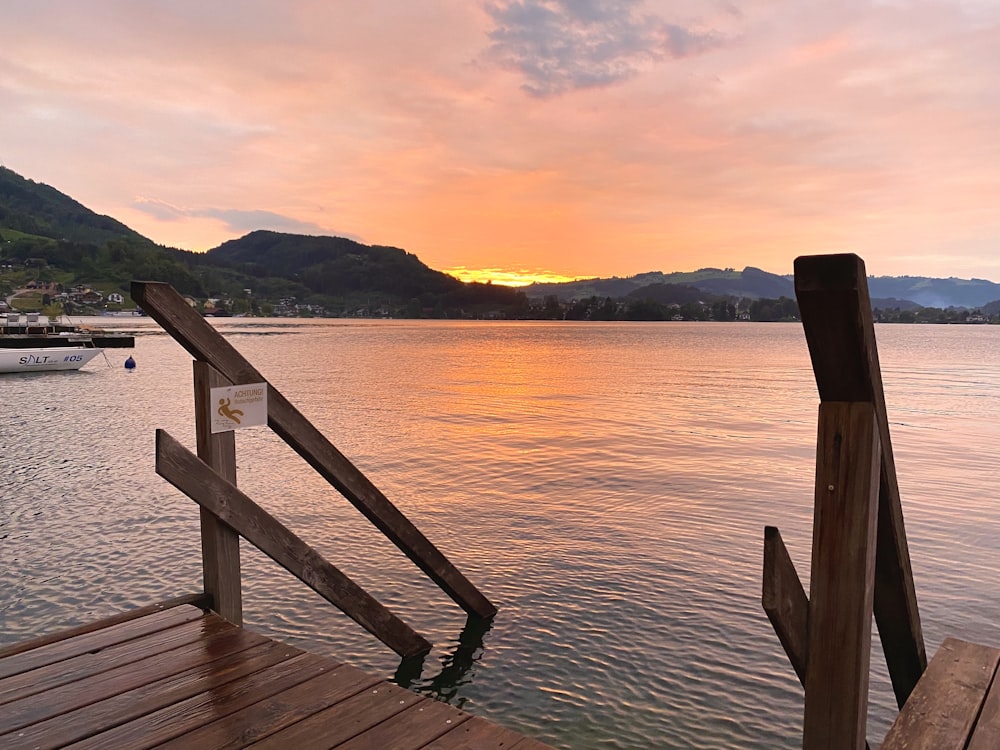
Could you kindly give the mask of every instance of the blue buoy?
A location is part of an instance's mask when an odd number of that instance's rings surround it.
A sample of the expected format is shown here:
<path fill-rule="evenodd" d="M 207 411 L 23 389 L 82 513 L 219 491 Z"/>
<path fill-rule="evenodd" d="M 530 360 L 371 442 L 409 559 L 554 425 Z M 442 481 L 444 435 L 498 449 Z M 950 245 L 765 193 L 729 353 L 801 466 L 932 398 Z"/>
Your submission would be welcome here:
<path fill-rule="evenodd" d="M 131 354 L 126 360 L 124 364 L 125 369 L 130 371 L 136 368 L 136 363 Z"/>

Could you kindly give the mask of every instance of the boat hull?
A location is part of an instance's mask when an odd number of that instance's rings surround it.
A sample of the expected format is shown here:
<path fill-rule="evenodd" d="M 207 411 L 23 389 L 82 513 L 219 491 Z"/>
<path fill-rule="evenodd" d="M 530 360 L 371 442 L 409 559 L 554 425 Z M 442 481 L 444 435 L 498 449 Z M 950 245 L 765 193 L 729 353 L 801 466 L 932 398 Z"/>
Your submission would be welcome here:
<path fill-rule="evenodd" d="M 62 346 L 58 347 L 7 349 L 0 348 L 0 373 L 72 370 L 78 370 L 104 351 L 102 348 L 86 347 L 71 347 Z"/>

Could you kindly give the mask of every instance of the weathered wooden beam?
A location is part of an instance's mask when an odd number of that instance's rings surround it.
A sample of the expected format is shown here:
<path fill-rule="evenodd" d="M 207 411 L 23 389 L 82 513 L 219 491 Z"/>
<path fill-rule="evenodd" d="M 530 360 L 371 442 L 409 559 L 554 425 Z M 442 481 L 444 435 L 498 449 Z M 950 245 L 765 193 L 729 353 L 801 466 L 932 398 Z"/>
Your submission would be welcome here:
<path fill-rule="evenodd" d="M 156 434 L 156 472 L 189 497 L 223 521 L 279 564 L 403 657 L 425 654 L 430 650 L 431 644 L 305 543 L 234 486 L 228 482 L 163 430 L 157 429 Z"/>
<path fill-rule="evenodd" d="M 200 518 L 204 587 L 207 594 L 212 595 L 214 611 L 236 625 L 243 625 L 239 537 L 233 529 L 222 522 L 207 509 L 200 508 Z M 211 432 L 213 405 L 210 396 L 210 388 L 231 385 L 230 381 L 222 376 L 207 363 L 195 360 L 193 366 L 197 451 L 200 459 L 231 484 L 236 485 L 236 466 L 235 437 L 232 431 L 216 433 Z"/>
<path fill-rule="evenodd" d="M 762 605 L 801 683 L 805 685 L 808 647 L 808 633 L 809 601 L 777 527 L 767 526 L 765 530 L 762 599 Z"/>
<path fill-rule="evenodd" d="M 827 402 L 820 405 L 818 436 L 805 695 L 804 750 L 864 748 L 867 717 L 880 457 L 880 447 L 874 409 L 866 402 Z"/>
<path fill-rule="evenodd" d="M 796 294 L 821 401 L 868 401 L 874 405 L 881 447 L 881 456 L 874 612 L 897 703 L 901 708 L 927 666 L 927 661 L 910 561 L 890 435 L 864 262 L 855 254 L 799 257 L 795 262 L 795 284 Z"/>
<path fill-rule="evenodd" d="M 268 384 L 268 425 L 322 476 L 336 488 L 422 570 L 466 611 L 480 617 L 492 617 L 498 610 L 360 471 L 272 385 Z M 131 284 L 131 297 L 196 359 L 207 362 L 236 385 L 261 382 L 266 380 L 234 347 L 197 313 L 191 309 L 169 284 L 137 281 Z"/>

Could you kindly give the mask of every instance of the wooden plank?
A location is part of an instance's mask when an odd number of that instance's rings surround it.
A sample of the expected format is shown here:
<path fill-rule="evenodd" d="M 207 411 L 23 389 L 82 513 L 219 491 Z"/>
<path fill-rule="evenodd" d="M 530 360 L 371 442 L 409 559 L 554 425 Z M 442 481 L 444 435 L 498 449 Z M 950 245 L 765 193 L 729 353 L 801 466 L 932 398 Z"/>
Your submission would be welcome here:
<path fill-rule="evenodd" d="M 127 691 L 219 658 L 228 654 L 247 649 L 265 642 L 267 638 L 235 628 L 194 644 L 187 645 L 61 686 L 44 693 L 8 702 L 0 713 L 0 735 L 10 732 Z M 0 736 L 0 748 L 5 743 Z"/>
<path fill-rule="evenodd" d="M 349 460 L 276 389 L 268 383 L 268 424 L 275 432 L 357 508 L 408 557 L 464 609 L 471 614 L 484 618 L 493 616 L 497 609 Z M 207 362 L 235 384 L 266 382 L 265 378 L 217 331 L 185 303 L 172 287 L 165 283 L 133 281 L 131 287 L 132 298 L 196 359 Z"/>
<path fill-rule="evenodd" d="M 418 696 L 411 691 L 383 682 L 363 690 L 351 697 L 291 725 L 251 745 L 254 750 L 283 750 L 287 748 L 332 747 L 351 739 L 414 704 L 429 699 Z"/>
<path fill-rule="evenodd" d="M 984 702 L 987 689 L 994 678 L 1000 658 L 1000 650 L 948 638 L 942 644 L 907 703 L 900 712 L 881 746 L 881 750 L 961 750 L 965 748 L 972 728 Z M 995 750 L 997 744 L 981 745 Z"/>
<path fill-rule="evenodd" d="M 882 449 L 881 459 L 874 613 L 897 703 L 901 707 L 926 667 L 927 661 L 910 561 L 890 435 L 864 262 L 855 254 L 819 256 L 803 256 L 795 260 L 795 289 L 803 325 L 820 395 L 822 401 L 869 401 L 874 405 Z"/>
<path fill-rule="evenodd" d="M 804 685 L 807 664 L 809 601 L 777 527 L 767 526 L 765 530 L 762 599 L 762 605 L 800 681 Z"/>
<path fill-rule="evenodd" d="M 519 748 L 528 748 L 527 743 L 519 744 L 528 739 L 522 734 L 495 724 L 478 717 L 472 717 L 426 746 L 421 750 L 512 750 L 515 746 Z M 546 748 L 544 744 L 535 742 L 536 748 Z"/>
<path fill-rule="evenodd" d="M 340 750 L 384 750 L 388 748 L 395 750 L 418 750 L 470 719 L 470 715 L 448 705 L 434 700 L 426 700 L 411 704 L 408 708 L 349 740 L 336 746 Z"/>
<path fill-rule="evenodd" d="M 74 750 L 105 750 L 109 748 L 129 748 L 133 750 L 154 747 L 231 713 L 253 705 L 266 698 L 337 667 L 336 663 L 307 653 L 284 661 L 272 667 L 261 670 L 221 685 L 214 685 L 208 690 L 90 737 L 72 746 Z"/>
<path fill-rule="evenodd" d="M 163 430 L 156 430 L 156 471 L 176 487 L 237 531 L 258 548 L 403 657 L 429 653 L 431 644 L 339 570 L 235 487 L 222 478 Z"/>
<path fill-rule="evenodd" d="M 995 750 L 1000 747 L 1000 679 L 1000 663 L 996 670 L 989 685 L 983 705 L 967 750 Z"/>
<path fill-rule="evenodd" d="M 238 626 L 243 624 L 240 564 L 239 535 L 205 508 L 200 508 L 200 519 L 204 584 L 206 593 L 212 596 L 214 610 Z M 211 433 L 213 406 L 210 393 L 210 388 L 228 386 L 232 383 L 205 362 L 195 361 L 193 367 L 197 453 L 200 459 L 231 484 L 237 485 L 235 437 L 233 432 Z"/>
<path fill-rule="evenodd" d="M 231 654 L 214 661 L 196 666 L 178 674 L 83 707 L 21 729 L 5 738 L 5 750 L 27 750 L 42 747 L 59 747 L 85 739 L 199 694 L 215 691 L 225 684 L 288 660 L 304 652 L 275 642 L 267 642 L 249 649 Z"/>
<path fill-rule="evenodd" d="M 867 402 L 842 403 L 826 402 L 820 405 L 818 436 L 807 663 L 805 689 L 804 750 L 859 748 L 864 747 L 867 715 L 880 448 L 873 406 Z"/>
<path fill-rule="evenodd" d="M 207 599 L 203 593 L 178 597 L 116 614 L 112 616 L 79 625 L 72 628 L 64 629 L 26 640 L 0 647 L 0 661 L 10 656 L 41 647 L 58 641 L 64 640 L 126 622 L 144 617 L 147 615 L 187 605 L 192 605 L 201 609 L 207 609 Z"/>
<path fill-rule="evenodd" d="M 197 642 L 208 636 L 227 630 L 232 630 L 235 626 L 216 616 L 186 623 L 103 649 L 89 651 L 67 659 L 9 677 L 0 679 L 0 704 L 50 690 L 61 685 L 89 677 L 104 671 L 188 644 Z"/>
<path fill-rule="evenodd" d="M 365 690 L 378 683 L 377 679 L 345 665 L 286 689 L 242 710 L 234 712 L 158 746 L 158 750 L 186 750 L 193 747 L 202 750 L 237 750 Z"/>
<path fill-rule="evenodd" d="M 85 653 L 104 648 L 187 622 L 199 620 L 204 616 L 204 612 L 193 607 L 182 606 L 168 608 L 161 611 L 149 611 L 138 617 L 125 619 L 109 618 L 100 622 L 107 623 L 97 630 L 85 627 L 55 633 L 29 642 L 30 648 L 17 648 L 18 644 L 10 650 L 10 655 L 0 658 L 0 679 L 34 669 Z"/>

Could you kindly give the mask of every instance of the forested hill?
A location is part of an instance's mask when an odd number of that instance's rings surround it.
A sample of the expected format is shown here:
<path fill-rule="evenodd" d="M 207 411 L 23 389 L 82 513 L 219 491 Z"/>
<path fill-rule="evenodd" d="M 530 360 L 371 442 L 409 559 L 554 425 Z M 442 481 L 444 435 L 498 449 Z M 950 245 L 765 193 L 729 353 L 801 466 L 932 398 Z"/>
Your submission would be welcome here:
<path fill-rule="evenodd" d="M 86 286 L 107 294 L 118 292 L 127 297 L 131 279 L 165 280 L 183 294 L 202 300 L 211 298 L 241 302 L 254 312 L 271 310 L 282 300 L 293 309 L 321 314 L 349 314 L 363 309 L 376 314 L 434 315 L 483 314 L 496 310 L 513 313 L 527 308 L 524 294 L 508 287 L 465 283 L 425 265 L 413 254 L 396 248 L 364 245 L 346 238 L 305 236 L 258 231 L 202 254 L 160 246 L 110 217 L 101 216 L 52 187 L 25 178 L 8 169 L 0 167 L 0 261 L 10 268 L 0 275 L 0 300 L 28 282 L 52 282 L 65 287 Z"/>
<path fill-rule="evenodd" d="M 223 244 L 205 254 L 206 261 L 231 267 L 252 277 L 275 276 L 301 280 L 316 293 L 328 295 L 343 295 L 371 287 L 376 280 L 380 289 L 390 294 L 408 299 L 425 294 L 439 295 L 459 292 L 464 284 L 455 278 L 426 266 L 414 255 L 398 248 L 379 246 L 366 246 L 345 238 L 325 236 L 306 236 L 259 230 Z"/>
<path fill-rule="evenodd" d="M 99 215 L 52 187 L 26 179 L 9 169 L 0 166 L 0 227 L 29 235 L 100 245 L 114 239 L 122 239 L 151 247 L 154 243 L 111 217 Z"/>

